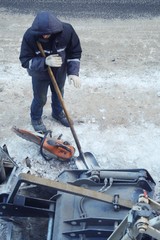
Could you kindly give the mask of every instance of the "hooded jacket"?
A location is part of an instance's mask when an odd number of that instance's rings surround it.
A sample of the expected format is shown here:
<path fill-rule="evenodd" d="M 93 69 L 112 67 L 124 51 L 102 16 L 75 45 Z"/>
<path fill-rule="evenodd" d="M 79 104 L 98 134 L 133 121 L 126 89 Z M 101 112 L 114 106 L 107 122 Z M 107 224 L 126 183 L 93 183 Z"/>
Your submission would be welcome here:
<path fill-rule="evenodd" d="M 20 56 L 19 58 L 23 67 L 27 69 L 30 76 L 38 78 L 42 80 L 50 79 L 45 62 L 45 57 L 42 56 L 37 46 L 37 41 L 41 42 L 43 48 L 46 56 L 53 54 L 59 54 L 62 58 L 62 66 L 58 68 L 51 68 L 55 76 L 57 81 L 65 81 L 66 75 L 79 75 L 80 61 L 82 51 L 79 39 L 75 31 L 71 25 L 67 23 L 62 22 L 58 19 L 50 12 L 39 12 L 33 22 L 31 27 L 26 31 L 23 37 L 21 47 Z M 47 35 L 47 33 L 51 35 L 49 39 L 44 39 L 41 35 Z"/>

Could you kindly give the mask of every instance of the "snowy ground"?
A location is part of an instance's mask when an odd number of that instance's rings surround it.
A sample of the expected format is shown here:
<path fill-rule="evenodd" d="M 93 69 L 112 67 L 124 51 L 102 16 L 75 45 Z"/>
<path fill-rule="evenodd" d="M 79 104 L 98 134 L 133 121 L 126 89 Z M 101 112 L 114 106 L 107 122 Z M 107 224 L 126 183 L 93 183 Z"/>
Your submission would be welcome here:
<path fill-rule="evenodd" d="M 115 20 L 87 19 L 60 19 L 72 23 L 81 40 L 83 51 L 83 55 L 81 65 L 81 74 L 82 86 L 80 90 L 75 89 L 66 82 L 65 98 L 66 106 L 72 118 L 75 122 L 75 128 L 84 152 L 89 151 L 93 153 L 102 167 L 111 169 L 116 168 L 144 168 L 148 170 L 156 182 L 159 182 L 160 157 L 160 80 L 159 82 L 160 74 L 159 68 L 160 56 L 160 18 L 146 19 Z M 68 166 L 58 162 L 53 161 L 47 162 L 41 157 L 37 146 L 18 137 L 11 130 L 12 125 L 25 129 L 32 130 L 30 123 L 29 110 L 32 97 L 31 81 L 25 70 L 21 68 L 18 58 L 21 39 L 24 32 L 30 25 L 33 19 L 32 15 L 15 14 L 7 13 L 4 8 L 0 10 L 1 19 L 0 74 L 0 102 L 1 106 L 0 119 L 0 145 L 7 144 L 10 154 L 22 170 L 25 166 L 24 159 L 28 156 L 31 160 L 32 167 L 31 172 L 49 178 L 54 179 L 60 171 Z M 44 109 L 44 114 L 43 118 L 47 128 L 53 130 L 53 136 L 58 137 L 63 132 L 63 139 L 68 141 L 76 146 L 70 130 L 53 121 L 51 117 L 50 100 L 50 91 L 48 94 L 48 101 Z M 77 150 L 76 156 L 80 155 Z"/>
<path fill-rule="evenodd" d="M 159 82 L 160 74 L 159 66 L 160 58 L 160 18 L 143 18 L 126 20 L 78 19 L 61 19 L 73 24 L 81 40 L 83 51 L 80 76 L 82 81 L 82 86 L 80 90 L 75 89 L 66 82 L 65 99 L 67 109 L 75 123 L 75 129 L 78 136 L 84 152 L 88 151 L 93 153 L 96 157 L 101 167 L 110 169 L 135 168 L 144 168 L 148 170 L 157 184 L 159 180 L 160 158 L 160 80 Z M 18 58 L 21 41 L 23 33 L 30 25 L 33 19 L 33 15 L 12 14 L 0 8 L 1 23 L 0 28 L 1 32 L 0 39 L 1 44 L 0 49 L 0 122 L 1 126 L 0 131 L 0 146 L 7 144 L 9 152 L 19 166 L 19 171 L 28 171 L 24 159 L 28 156 L 31 160 L 31 173 L 53 179 L 64 169 L 70 166 L 54 160 L 46 162 L 39 153 L 39 148 L 35 145 L 20 138 L 11 131 L 12 126 L 16 126 L 24 129 L 33 130 L 30 124 L 29 110 L 32 97 L 31 81 L 25 70 L 21 68 Z M 44 113 L 43 118 L 47 128 L 53 131 L 53 136 L 57 137 L 63 132 L 63 139 L 68 141 L 76 147 L 73 137 L 69 129 L 60 125 L 51 119 L 50 98 L 50 91 L 48 94 L 48 101 L 44 109 Z M 5 239 L 5 235 L 6 228 L 1 228 L 1 238 Z M 19 231 L 15 239 L 22 240 L 20 233 Z M 75 156 L 79 155 L 77 149 Z M 24 239 L 34 239 L 34 237 L 28 238 Z M 0 223 L 0 228 L 4 224 Z"/>

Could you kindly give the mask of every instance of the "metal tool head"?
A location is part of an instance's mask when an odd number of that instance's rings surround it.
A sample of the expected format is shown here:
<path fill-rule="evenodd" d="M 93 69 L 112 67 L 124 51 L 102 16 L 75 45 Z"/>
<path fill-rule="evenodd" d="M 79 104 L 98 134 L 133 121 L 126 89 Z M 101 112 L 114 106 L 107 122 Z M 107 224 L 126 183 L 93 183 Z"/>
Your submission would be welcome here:
<path fill-rule="evenodd" d="M 89 169 L 93 169 L 100 168 L 100 166 L 97 161 L 94 155 L 90 152 L 87 152 L 83 153 L 83 156 L 79 155 L 80 156 L 76 157 L 75 161 L 76 165 L 79 170 Z"/>

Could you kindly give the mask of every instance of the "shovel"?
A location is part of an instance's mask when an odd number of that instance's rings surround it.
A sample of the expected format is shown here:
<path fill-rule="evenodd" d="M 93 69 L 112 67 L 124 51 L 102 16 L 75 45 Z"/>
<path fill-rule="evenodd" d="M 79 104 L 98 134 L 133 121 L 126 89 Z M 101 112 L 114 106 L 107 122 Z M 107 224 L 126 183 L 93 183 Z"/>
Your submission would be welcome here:
<path fill-rule="evenodd" d="M 57 94 L 59 100 L 61 104 L 67 119 L 73 136 L 78 150 L 79 151 L 79 155 L 76 159 L 76 164 L 79 170 L 80 169 L 92 169 L 96 167 L 100 167 L 99 166 L 97 162 L 96 159 L 92 153 L 88 152 L 83 153 L 81 147 L 81 146 L 74 128 L 72 120 L 71 120 L 67 110 L 65 106 L 64 101 L 62 96 L 55 78 L 50 66 L 48 66 L 48 72 L 55 90 Z M 40 42 L 37 42 L 37 45 L 43 57 L 46 57 L 45 53 L 42 46 Z"/>

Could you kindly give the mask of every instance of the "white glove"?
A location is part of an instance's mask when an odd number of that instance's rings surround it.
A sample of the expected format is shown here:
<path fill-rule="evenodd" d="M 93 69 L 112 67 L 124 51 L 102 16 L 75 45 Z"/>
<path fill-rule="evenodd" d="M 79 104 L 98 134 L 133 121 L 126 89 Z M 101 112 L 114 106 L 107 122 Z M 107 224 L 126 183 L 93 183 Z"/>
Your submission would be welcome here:
<path fill-rule="evenodd" d="M 46 57 L 45 61 L 46 65 L 50 66 L 51 67 L 60 67 L 62 64 L 62 58 L 57 54 L 51 54 L 53 55 L 48 55 L 50 56 Z"/>
<path fill-rule="evenodd" d="M 72 84 L 73 81 L 74 87 L 79 88 L 81 87 L 81 82 L 79 77 L 75 75 L 69 75 L 68 78 L 69 84 Z"/>

